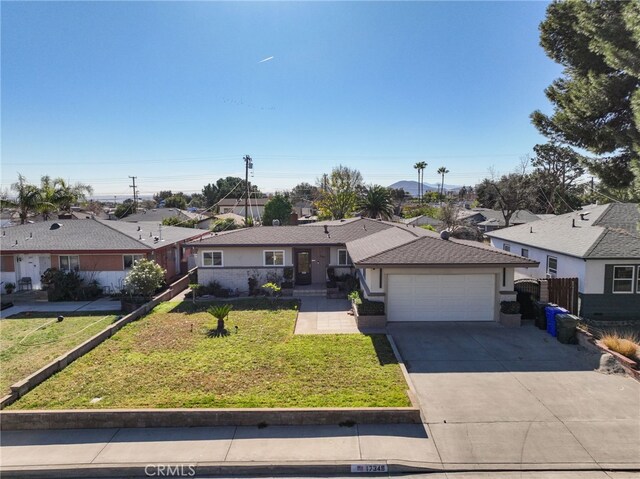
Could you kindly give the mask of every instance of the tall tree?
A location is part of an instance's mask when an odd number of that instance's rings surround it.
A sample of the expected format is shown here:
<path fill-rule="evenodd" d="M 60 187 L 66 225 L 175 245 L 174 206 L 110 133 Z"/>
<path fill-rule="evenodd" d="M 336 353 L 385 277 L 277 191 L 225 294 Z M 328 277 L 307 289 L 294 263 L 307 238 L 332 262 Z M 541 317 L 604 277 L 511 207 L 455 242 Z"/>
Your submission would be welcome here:
<path fill-rule="evenodd" d="M 320 191 L 318 187 L 310 184 L 306 182 L 302 182 L 293 187 L 289 195 L 290 201 L 294 204 L 300 201 L 315 201 L 319 196 Z"/>
<path fill-rule="evenodd" d="M 364 187 L 361 173 L 357 170 L 340 165 L 333 169 L 331 173 L 322 183 L 323 190 L 319 199 L 316 203 L 322 217 L 336 219 L 341 219 L 352 215 L 357 207 L 358 196 L 362 191 Z"/>
<path fill-rule="evenodd" d="M 288 198 L 281 194 L 276 194 L 265 204 L 264 211 L 262 218 L 263 225 L 272 227 L 273 221 L 277 219 L 280 223 L 280 225 L 285 225 L 289 224 L 293 208 L 291 203 Z"/>
<path fill-rule="evenodd" d="M 218 179 L 215 184 L 210 183 L 203 187 L 202 193 L 206 198 L 206 203 L 208 207 L 212 206 L 224 198 L 232 198 L 236 199 L 241 198 L 246 194 L 247 186 L 245 180 L 238 177 L 227 177 Z M 257 185 L 250 185 L 250 192 L 254 195 L 261 195 Z"/>
<path fill-rule="evenodd" d="M 426 162 L 422 161 L 414 164 L 414 168 L 418 170 L 418 195 L 420 203 L 422 203 L 422 199 L 424 194 L 424 170 L 428 165 Z"/>
<path fill-rule="evenodd" d="M 409 193 L 402 188 L 389 188 L 389 192 L 394 206 L 394 214 L 400 216 L 402 213 L 402 209 L 405 202 L 410 195 Z"/>
<path fill-rule="evenodd" d="M 512 216 L 517 210 L 529 208 L 534 200 L 535 196 L 535 189 L 531 177 L 523 173 L 513 173 L 501 176 L 499 179 L 484 179 L 476 188 L 478 199 L 483 207 L 495 209 L 501 211 L 505 221 L 505 226 L 508 227 Z"/>
<path fill-rule="evenodd" d="M 87 196 L 93 194 L 93 186 L 79 182 L 72 184 L 68 183 L 62 178 L 56 178 L 54 181 L 56 192 L 56 203 L 60 210 L 67 212 L 70 212 L 72 206 L 82 201 L 86 200 Z"/>
<path fill-rule="evenodd" d="M 449 173 L 450 172 L 446 167 L 442 166 L 443 167 L 438 168 L 437 173 L 442 175 L 441 176 L 440 195 L 442 199 L 444 196 L 444 180 L 445 174 Z"/>
<path fill-rule="evenodd" d="M 544 92 L 554 105 L 554 112 L 550 116 L 536 110 L 532 115 L 532 121 L 540 132 L 552 140 L 586 150 L 595 156 L 587 161 L 590 170 L 599 177 L 603 185 L 612 188 L 627 188 L 632 185 L 631 193 L 640 196 L 640 1 L 627 1 L 592 0 L 588 1 L 555 1 L 549 5 L 545 19 L 540 26 L 541 35 L 540 44 L 549 56 L 564 67 L 563 76 L 552 83 Z"/>
<path fill-rule="evenodd" d="M 538 202 L 541 207 L 542 212 L 560 214 L 568 212 L 579 206 L 578 193 L 579 193 L 576 182 L 584 173 L 585 169 L 582 165 L 582 157 L 570 148 L 561 146 L 553 143 L 534 145 L 535 157 L 531 160 L 534 167 L 533 180 L 540 197 Z"/>
<path fill-rule="evenodd" d="M 39 196 L 37 210 L 42 216 L 43 220 L 47 221 L 53 212 L 54 213 L 58 208 L 58 196 L 54 182 L 48 175 L 46 175 L 41 177 L 41 183 L 39 189 Z"/>
<path fill-rule="evenodd" d="M 388 188 L 383 187 L 379 185 L 375 185 L 365 189 L 363 196 L 359 199 L 359 207 L 361 215 L 369 218 L 389 220 L 393 218 L 394 209 L 391 195 Z"/>
<path fill-rule="evenodd" d="M 11 185 L 11 189 L 17 193 L 16 203 L 19 211 L 19 216 L 22 224 L 24 224 L 28 217 L 29 213 L 36 211 L 40 200 L 40 191 L 38 187 L 27 182 L 27 180 L 20 172 L 18 175 L 18 181 Z"/>

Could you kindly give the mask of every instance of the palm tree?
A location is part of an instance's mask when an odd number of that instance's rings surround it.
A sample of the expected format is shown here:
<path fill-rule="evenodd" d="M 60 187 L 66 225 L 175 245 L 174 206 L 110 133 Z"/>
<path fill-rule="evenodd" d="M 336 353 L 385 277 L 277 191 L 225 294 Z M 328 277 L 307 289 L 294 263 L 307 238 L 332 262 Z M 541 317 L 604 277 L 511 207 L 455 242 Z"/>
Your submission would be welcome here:
<path fill-rule="evenodd" d="M 423 200 L 424 188 L 423 182 L 424 174 L 424 170 L 427 166 L 427 163 L 423 161 L 415 163 L 414 168 L 418 170 L 418 194 L 421 204 Z"/>
<path fill-rule="evenodd" d="M 442 199 L 444 195 L 444 175 L 450 172 L 446 167 L 442 166 L 437 171 L 438 174 L 441 174 L 442 181 L 441 182 L 441 190 L 440 195 Z"/>
<path fill-rule="evenodd" d="M 39 202 L 36 208 L 42 215 L 44 221 L 48 220 L 51 214 L 57 210 L 58 197 L 56 187 L 55 189 L 55 184 L 48 175 L 46 175 L 41 177 L 41 184 L 39 190 Z"/>
<path fill-rule="evenodd" d="M 360 199 L 359 208 L 362 216 L 370 218 L 389 220 L 393 218 L 394 207 L 390 192 L 387 188 L 379 185 L 375 185 L 365 189 L 364 196 Z"/>
<path fill-rule="evenodd" d="M 16 204 L 19 210 L 19 216 L 22 224 L 24 224 L 28 217 L 29 213 L 37 210 L 40 200 L 40 191 L 38 187 L 28 183 L 25 177 L 19 173 L 17 182 L 11 185 L 11 189 L 17 192 Z"/>
<path fill-rule="evenodd" d="M 57 178 L 53 181 L 56 189 L 57 204 L 62 211 L 70 212 L 71 206 L 80 201 L 86 199 L 86 196 L 93 194 L 93 188 L 89 185 L 78 182 L 72 185 L 67 183 L 63 178 Z"/>
<path fill-rule="evenodd" d="M 229 314 L 234 305 L 228 304 L 221 305 L 209 308 L 208 313 L 217 319 L 217 326 L 215 329 L 211 329 L 207 331 L 207 336 L 212 337 L 224 336 L 229 335 L 225 328 L 225 319 Z"/>

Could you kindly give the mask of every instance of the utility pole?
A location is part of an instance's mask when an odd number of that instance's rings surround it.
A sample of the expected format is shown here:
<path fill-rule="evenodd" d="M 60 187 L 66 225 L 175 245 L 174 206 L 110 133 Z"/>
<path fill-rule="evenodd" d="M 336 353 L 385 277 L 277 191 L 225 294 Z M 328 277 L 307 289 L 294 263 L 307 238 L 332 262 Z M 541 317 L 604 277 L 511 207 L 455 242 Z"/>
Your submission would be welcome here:
<path fill-rule="evenodd" d="M 245 226 L 247 226 L 248 216 L 249 197 L 250 191 L 248 179 L 248 175 L 249 169 L 253 168 L 252 158 L 248 155 L 244 155 L 246 156 L 242 159 L 245 161 L 245 182 L 246 186 L 245 207 Z"/>
<path fill-rule="evenodd" d="M 133 190 L 133 212 L 135 213 L 137 210 L 137 194 L 135 181 L 137 177 L 133 176 L 129 176 L 132 180 L 132 185 L 129 186 L 134 189 Z"/>

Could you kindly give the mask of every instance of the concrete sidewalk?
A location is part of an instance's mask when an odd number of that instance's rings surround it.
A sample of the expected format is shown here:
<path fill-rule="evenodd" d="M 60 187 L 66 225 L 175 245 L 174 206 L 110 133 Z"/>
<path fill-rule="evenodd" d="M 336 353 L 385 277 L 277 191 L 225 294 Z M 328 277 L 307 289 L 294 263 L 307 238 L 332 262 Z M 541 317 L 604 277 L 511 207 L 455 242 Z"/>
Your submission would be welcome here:
<path fill-rule="evenodd" d="M 84 311 L 88 312 L 103 311 L 120 311 L 120 301 L 109 298 L 100 298 L 93 301 L 48 302 L 37 302 L 15 305 L 0 312 L 0 318 L 5 318 L 17 314 L 25 312 L 71 312 Z"/>
<path fill-rule="evenodd" d="M 111 469 L 114 476 L 144 474 L 144 467 L 150 465 L 179 464 L 196 467 L 206 473 L 242 474 L 287 472 L 291 474 L 332 473 L 350 473 L 351 464 L 385 464 L 405 471 L 418 470 L 440 470 L 441 463 L 437 450 L 421 425 L 364 425 L 347 426 L 292 426 L 244 427 L 116 429 L 25 431 L 3 431 L 1 438 L 0 459 L 2 478 L 19 477 L 27 471 L 41 471 L 45 477 L 62 477 L 84 470 L 103 473 Z"/>
<path fill-rule="evenodd" d="M 295 334 L 356 334 L 360 332 L 357 326 L 356 321 L 354 316 L 349 314 L 351 307 L 350 301 L 345 299 L 329 299 L 322 297 L 309 296 L 300 298 L 301 304 L 295 328 Z"/>

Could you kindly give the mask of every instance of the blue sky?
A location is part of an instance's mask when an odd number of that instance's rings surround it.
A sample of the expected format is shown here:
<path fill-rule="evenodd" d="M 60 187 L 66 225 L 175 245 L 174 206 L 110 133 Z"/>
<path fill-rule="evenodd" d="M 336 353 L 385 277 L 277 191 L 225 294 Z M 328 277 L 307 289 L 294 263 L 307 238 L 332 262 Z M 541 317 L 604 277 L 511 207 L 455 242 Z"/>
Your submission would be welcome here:
<path fill-rule="evenodd" d="M 254 157 L 254 182 L 265 191 L 287 189 L 302 181 L 312 181 L 339 163 L 361 170 L 366 182 L 386 185 L 416 176 L 413 163 L 426 160 L 425 182 L 438 183 L 437 167 L 448 167 L 447 184 L 476 184 L 493 167 L 500 172 L 511 171 L 536 143 L 545 142 L 530 123 L 529 115 L 534 109 L 551 110 L 542 90 L 561 72 L 538 45 L 538 25 L 545 15 L 546 2 L 319 2 L 238 3 L 234 2 L 2 2 L 2 188 L 8 187 L 20 172 L 34 183 L 44 174 L 93 184 L 97 195 L 130 195 L 128 176 L 136 176 L 143 196 L 165 189 L 195 192 L 223 175 L 244 176 L 243 155 Z"/>

